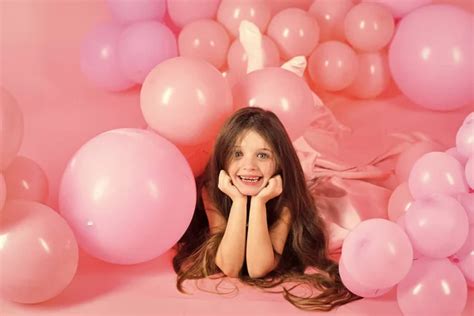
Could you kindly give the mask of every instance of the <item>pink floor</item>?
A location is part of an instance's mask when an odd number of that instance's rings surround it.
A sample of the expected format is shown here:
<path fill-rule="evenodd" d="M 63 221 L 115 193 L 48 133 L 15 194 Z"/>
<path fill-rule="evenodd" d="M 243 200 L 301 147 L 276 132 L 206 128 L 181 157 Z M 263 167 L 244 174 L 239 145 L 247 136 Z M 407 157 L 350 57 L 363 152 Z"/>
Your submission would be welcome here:
<path fill-rule="evenodd" d="M 50 181 L 50 196 L 48 204 L 57 210 L 57 193 L 59 180 L 70 157 L 84 142 L 103 131 L 120 127 L 142 127 L 146 125 L 141 115 L 137 88 L 126 93 L 114 94 L 100 91 L 83 78 L 79 70 L 79 46 L 84 34 L 96 24 L 109 18 L 103 1 L 17 0 L 1 0 L 0 4 L 1 16 L 1 74 L 0 83 L 15 95 L 23 111 L 25 120 L 25 132 L 20 154 L 35 160 L 43 167 Z M 238 294 L 221 296 L 198 291 L 190 284 L 193 295 L 182 295 L 175 289 L 175 276 L 170 264 L 171 254 L 166 254 L 150 262 L 133 266 L 111 265 L 81 254 L 78 271 L 70 286 L 61 294 L 48 302 L 29 306 L 11 303 L 0 299 L 0 315 L 219 315 L 223 314 L 242 315 L 294 315 L 306 313 L 295 308 L 278 295 L 265 294 L 249 288 L 241 288 Z M 474 104 L 454 112 L 430 112 L 412 104 L 393 87 L 384 96 L 372 101 L 356 101 L 333 95 L 321 97 L 333 110 L 337 118 L 353 129 L 353 134 L 341 146 L 342 153 L 349 153 L 354 161 L 364 160 L 376 153 L 391 140 L 389 134 L 395 132 L 422 131 L 449 148 L 453 146 L 455 133 L 466 114 L 474 110 Z M 397 306 L 395 290 L 382 297 L 354 302 L 327 314 L 344 315 L 403 315 Z M 462 315 L 474 315 L 474 289 L 470 289 L 467 306 Z M 470 1 L 436 1 L 458 3 L 474 12 Z"/>

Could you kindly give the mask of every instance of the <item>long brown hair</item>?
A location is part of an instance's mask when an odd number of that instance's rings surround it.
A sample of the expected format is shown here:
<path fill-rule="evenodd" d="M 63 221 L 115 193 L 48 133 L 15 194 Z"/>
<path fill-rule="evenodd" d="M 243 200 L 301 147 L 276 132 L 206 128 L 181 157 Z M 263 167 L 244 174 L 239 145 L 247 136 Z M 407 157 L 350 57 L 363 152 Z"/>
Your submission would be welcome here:
<path fill-rule="evenodd" d="M 325 311 L 360 298 L 347 290 L 340 279 L 337 263 L 328 257 L 328 242 L 324 224 L 306 185 L 303 171 L 291 141 L 282 124 L 274 113 L 257 107 L 247 107 L 237 111 L 227 121 L 218 135 L 211 158 L 203 175 L 197 179 L 198 190 L 205 186 L 211 199 L 221 214 L 228 220 L 232 200 L 217 188 L 219 170 L 226 170 L 234 145 L 243 132 L 253 130 L 262 136 L 271 147 L 276 157 L 276 171 L 281 175 L 284 187 L 281 195 L 267 202 L 268 225 L 271 228 L 278 218 L 284 206 L 288 207 L 291 213 L 292 222 L 285 246 L 277 267 L 264 278 L 254 279 L 241 272 L 238 278 L 243 282 L 267 290 L 281 285 L 282 290 L 276 291 L 282 293 L 285 299 L 300 309 Z M 191 224 L 177 245 L 177 252 L 173 260 L 173 265 L 177 275 L 177 288 L 184 293 L 183 282 L 188 279 L 199 279 L 215 275 L 224 276 L 216 265 L 214 260 L 224 232 L 211 235 L 200 194 L 197 205 Z M 308 285 L 320 293 L 302 297 L 294 292 L 301 285 Z"/>

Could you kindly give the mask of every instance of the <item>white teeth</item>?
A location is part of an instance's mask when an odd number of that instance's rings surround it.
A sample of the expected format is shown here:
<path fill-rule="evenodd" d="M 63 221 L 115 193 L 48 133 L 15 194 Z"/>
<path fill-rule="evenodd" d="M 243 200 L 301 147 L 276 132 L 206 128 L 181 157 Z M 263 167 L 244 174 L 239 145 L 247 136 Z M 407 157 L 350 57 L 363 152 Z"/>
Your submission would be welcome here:
<path fill-rule="evenodd" d="M 260 177 L 248 177 L 238 176 L 244 181 L 251 182 L 255 182 L 259 181 Z"/>

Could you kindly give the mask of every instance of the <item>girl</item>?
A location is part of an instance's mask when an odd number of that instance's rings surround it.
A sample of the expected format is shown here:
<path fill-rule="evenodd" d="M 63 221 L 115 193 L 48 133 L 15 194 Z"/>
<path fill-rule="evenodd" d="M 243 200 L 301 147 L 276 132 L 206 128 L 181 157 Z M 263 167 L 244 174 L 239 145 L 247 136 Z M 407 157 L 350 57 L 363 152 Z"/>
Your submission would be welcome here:
<path fill-rule="evenodd" d="M 198 279 L 221 273 L 221 276 L 238 277 L 242 282 L 265 289 L 283 284 L 282 294 L 289 302 L 301 309 L 326 311 L 359 298 L 345 288 L 338 273 L 338 264 L 328 257 L 327 240 L 324 224 L 307 189 L 302 169 L 296 153 L 283 125 L 274 113 L 255 107 L 248 107 L 237 111 L 225 124 L 218 135 L 212 155 L 203 176 L 198 179 L 198 192 L 201 192 L 191 224 L 177 245 L 177 253 L 172 262 L 177 275 L 177 288 L 184 293 L 183 282 L 188 279 Z M 308 284 L 321 291 L 319 295 L 312 297 L 300 297 L 291 291 L 300 284 Z M 284 286 L 289 281 L 297 284 L 288 288 Z M 313 268 L 317 271 L 308 272 L 306 268 Z"/>

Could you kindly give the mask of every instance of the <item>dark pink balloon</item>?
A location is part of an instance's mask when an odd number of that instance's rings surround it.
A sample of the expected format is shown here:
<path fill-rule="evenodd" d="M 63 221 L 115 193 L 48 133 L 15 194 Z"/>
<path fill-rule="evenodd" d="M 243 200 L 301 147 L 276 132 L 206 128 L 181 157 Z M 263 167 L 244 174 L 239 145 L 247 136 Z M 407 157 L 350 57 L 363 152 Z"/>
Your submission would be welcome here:
<path fill-rule="evenodd" d="M 320 29 L 320 42 L 331 40 L 345 41 L 346 40 L 344 28 L 344 20 L 348 11 L 354 6 L 354 2 L 351 0 L 315 0 L 312 4 L 308 12 L 316 18 Z"/>

